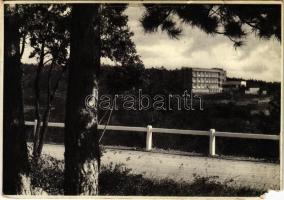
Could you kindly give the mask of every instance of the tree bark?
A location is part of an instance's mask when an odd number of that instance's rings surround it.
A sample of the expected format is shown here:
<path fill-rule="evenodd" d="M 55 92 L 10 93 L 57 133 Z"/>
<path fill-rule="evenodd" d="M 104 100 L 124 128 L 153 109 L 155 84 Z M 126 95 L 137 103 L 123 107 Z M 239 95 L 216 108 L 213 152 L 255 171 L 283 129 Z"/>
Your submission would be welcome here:
<path fill-rule="evenodd" d="M 98 178 L 100 161 L 99 142 L 99 134 L 97 130 L 98 121 L 96 105 L 92 111 L 85 106 L 85 101 L 88 96 L 92 95 L 92 99 L 97 106 L 98 90 L 98 76 L 100 65 L 100 29 L 99 4 L 94 5 L 88 4 L 81 5 L 75 4 L 72 9 L 70 58 L 69 75 L 66 108 L 65 131 L 65 169 L 64 190 L 66 195 L 98 195 Z"/>
<path fill-rule="evenodd" d="M 3 190 L 4 194 L 20 194 L 27 193 L 30 191 L 22 191 L 28 188 L 24 184 L 24 177 L 28 177 L 29 172 L 28 155 L 27 153 L 26 138 L 24 127 L 23 96 L 22 91 L 22 73 L 20 61 L 20 39 L 18 22 L 17 16 L 12 8 L 5 6 L 5 14 L 4 23 L 5 27 L 4 34 L 5 35 L 4 42 L 4 117 L 3 115 L 4 121 L 3 126 L 4 130 L 3 137 L 3 144 L 4 148 L 3 157 Z"/>

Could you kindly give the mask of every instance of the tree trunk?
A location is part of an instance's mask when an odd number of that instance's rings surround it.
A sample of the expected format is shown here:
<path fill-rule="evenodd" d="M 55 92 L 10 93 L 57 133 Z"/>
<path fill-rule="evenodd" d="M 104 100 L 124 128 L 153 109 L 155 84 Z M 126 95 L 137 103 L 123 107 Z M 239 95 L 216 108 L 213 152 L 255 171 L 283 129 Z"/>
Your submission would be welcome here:
<path fill-rule="evenodd" d="M 5 5 L 5 15 L 4 22 L 5 28 L 4 32 L 5 36 L 4 43 L 4 117 L 3 115 L 4 121 L 3 126 L 4 130 L 3 139 L 4 152 L 3 153 L 3 190 L 4 194 L 18 194 L 29 193 L 29 191 L 23 191 L 26 186 L 24 182 L 24 177 L 28 177 L 29 169 L 26 141 L 26 137 L 24 129 L 23 95 L 22 92 L 22 71 L 20 65 L 20 42 L 19 27 L 17 23 L 17 16 L 12 8 Z"/>
<path fill-rule="evenodd" d="M 39 157 L 38 152 L 38 148 L 40 141 L 40 135 L 41 125 L 42 121 L 40 113 L 40 78 L 42 70 L 44 66 L 44 53 L 45 41 L 43 41 L 41 45 L 40 61 L 39 62 L 37 69 L 34 85 L 35 99 L 35 116 L 37 120 L 36 129 L 34 136 L 33 143 L 33 162 L 35 162 L 36 163 Z"/>
<path fill-rule="evenodd" d="M 46 106 L 42 118 L 42 124 L 38 130 L 36 128 L 36 133 L 34 134 L 38 137 L 34 139 L 34 143 L 33 162 L 35 164 L 37 164 L 38 160 L 41 155 L 43 147 L 44 141 L 45 136 L 48 130 L 48 123 L 50 118 L 51 108 L 52 103 L 55 97 L 56 92 L 59 86 L 59 82 L 60 82 L 67 67 L 65 65 L 61 74 L 56 81 L 52 91 L 51 89 L 51 85 L 52 71 L 55 65 L 52 61 L 48 74 L 47 83 L 47 89 Z M 38 107 L 37 111 L 38 109 L 39 111 L 39 105 Z M 38 117 L 38 121 L 40 121 Z M 36 124 L 39 125 L 39 123 Z M 40 104 L 35 104 L 38 105 Z"/>
<path fill-rule="evenodd" d="M 48 128 L 48 124 L 50 116 L 51 108 L 51 104 L 52 98 L 51 100 L 52 95 L 51 90 L 51 82 L 52 72 L 54 65 L 53 61 L 52 63 L 49 70 L 47 80 L 47 92 L 46 103 L 46 107 L 43 116 L 42 121 L 43 123 L 39 133 L 39 137 L 38 146 L 36 150 L 37 156 L 35 160 L 36 164 L 38 160 L 38 159 L 40 156 L 41 155 L 44 141 L 44 138 L 47 132 Z M 54 92 L 55 92 L 57 88 L 56 87 Z"/>
<path fill-rule="evenodd" d="M 75 4 L 72 9 L 70 58 L 69 75 L 66 108 L 65 131 L 65 169 L 64 190 L 66 195 L 98 195 L 98 178 L 100 161 L 99 142 L 99 134 L 97 130 L 98 119 L 97 116 L 98 81 L 98 76 L 100 65 L 100 29 L 99 4 L 94 5 L 88 4 L 81 5 Z M 85 106 L 85 100 L 91 94 L 95 103 L 95 107 L 91 110 Z"/>

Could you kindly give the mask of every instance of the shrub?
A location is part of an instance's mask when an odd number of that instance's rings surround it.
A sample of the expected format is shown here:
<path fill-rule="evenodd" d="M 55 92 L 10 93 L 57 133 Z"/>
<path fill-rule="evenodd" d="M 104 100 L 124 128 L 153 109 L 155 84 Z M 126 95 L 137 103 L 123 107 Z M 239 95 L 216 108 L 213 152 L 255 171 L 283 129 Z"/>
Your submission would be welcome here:
<path fill-rule="evenodd" d="M 47 155 L 42 155 L 37 164 L 33 164 L 31 161 L 31 174 L 30 172 L 31 179 L 31 183 L 34 189 L 35 188 L 40 188 L 47 193 L 51 195 L 62 195 L 64 192 L 63 188 L 64 180 L 64 174 L 63 172 L 64 168 L 64 164 L 63 160 L 58 160 L 51 156 Z"/>

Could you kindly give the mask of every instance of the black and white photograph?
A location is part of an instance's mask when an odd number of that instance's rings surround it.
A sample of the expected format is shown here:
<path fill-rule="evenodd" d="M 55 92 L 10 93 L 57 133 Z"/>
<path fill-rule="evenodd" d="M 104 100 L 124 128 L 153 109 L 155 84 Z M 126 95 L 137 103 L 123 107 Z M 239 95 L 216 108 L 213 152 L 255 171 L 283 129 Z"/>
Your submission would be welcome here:
<path fill-rule="evenodd" d="M 260 197 L 269 191 L 282 189 L 280 168 L 282 123 L 281 116 L 283 59 L 282 28 L 283 1 L 231 2 L 164 2 L 122 1 L 109 3 L 105 2 L 30 2 L 5 1 L 3 5 L 3 62 L 1 66 L 2 108 L 3 140 L 2 179 L 2 194 L 34 197 L 71 195 L 125 197 L 199 197 Z"/>

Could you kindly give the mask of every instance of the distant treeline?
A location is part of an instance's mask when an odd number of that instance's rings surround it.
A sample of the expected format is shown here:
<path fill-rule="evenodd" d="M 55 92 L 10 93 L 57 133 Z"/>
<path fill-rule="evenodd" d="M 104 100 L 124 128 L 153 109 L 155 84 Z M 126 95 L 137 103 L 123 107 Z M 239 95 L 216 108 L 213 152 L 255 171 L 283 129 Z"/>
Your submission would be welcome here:
<path fill-rule="evenodd" d="M 146 111 L 135 111 L 119 110 L 113 111 L 109 124 L 114 125 L 137 126 L 145 126 L 150 125 L 156 127 L 186 129 L 203 130 L 208 130 L 214 128 L 219 131 L 240 132 L 260 133 L 265 134 L 279 134 L 280 130 L 280 83 L 276 82 L 272 83 L 263 81 L 253 80 L 247 80 L 247 87 L 259 87 L 263 90 L 267 90 L 267 96 L 271 97 L 272 101 L 265 106 L 270 112 L 269 116 L 261 113 L 252 116 L 251 111 L 255 109 L 255 105 L 251 104 L 241 106 L 231 103 L 220 103 L 220 99 L 228 99 L 238 101 L 242 97 L 226 94 L 208 95 L 204 96 L 204 110 L 165 110 L 159 111 L 151 109 Z M 103 66 L 101 70 L 99 86 L 99 95 L 107 94 L 111 95 L 120 94 L 130 94 L 137 95 L 139 89 L 142 89 L 144 93 L 152 96 L 158 94 L 166 95 L 171 94 L 182 94 L 189 86 L 188 80 L 186 76 L 188 69 L 185 68 L 173 70 L 168 70 L 164 68 L 154 68 L 146 69 L 142 67 L 132 66 Z M 275 141 L 263 141 L 239 139 L 227 139 L 217 138 L 217 153 L 222 154 L 250 156 L 278 160 L 279 150 L 279 143 Z M 192 136 L 185 136 L 154 134 L 153 142 L 155 147 L 167 149 L 177 149 L 187 151 L 193 151 L 208 154 L 208 137 Z M 145 147 L 145 134 L 130 133 L 120 134 L 116 132 L 106 132 L 102 140 L 103 144 L 114 145 L 123 145 L 137 147 Z M 25 114 L 26 120 L 34 120 L 33 99 L 34 99 L 33 86 L 34 76 L 36 68 L 30 65 L 24 65 L 24 92 Z M 66 73 L 63 77 L 56 95 L 51 114 L 51 121 L 58 122 L 64 122 L 65 99 L 68 73 Z M 46 139 L 47 142 L 63 142 L 63 130 L 59 130 L 54 128 L 49 128 L 49 135 Z M 99 113 L 99 118 L 105 116 L 101 123 L 106 123 L 108 116 L 102 109 Z M 43 74 L 41 85 L 44 92 L 46 88 L 45 78 Z M 55 80 L 59 77 L 60 69 L 53 74 Z M 228 80 L 236 80 L 233 77 Z M 44 93 L 41 100 L 44 101 Z"/>

